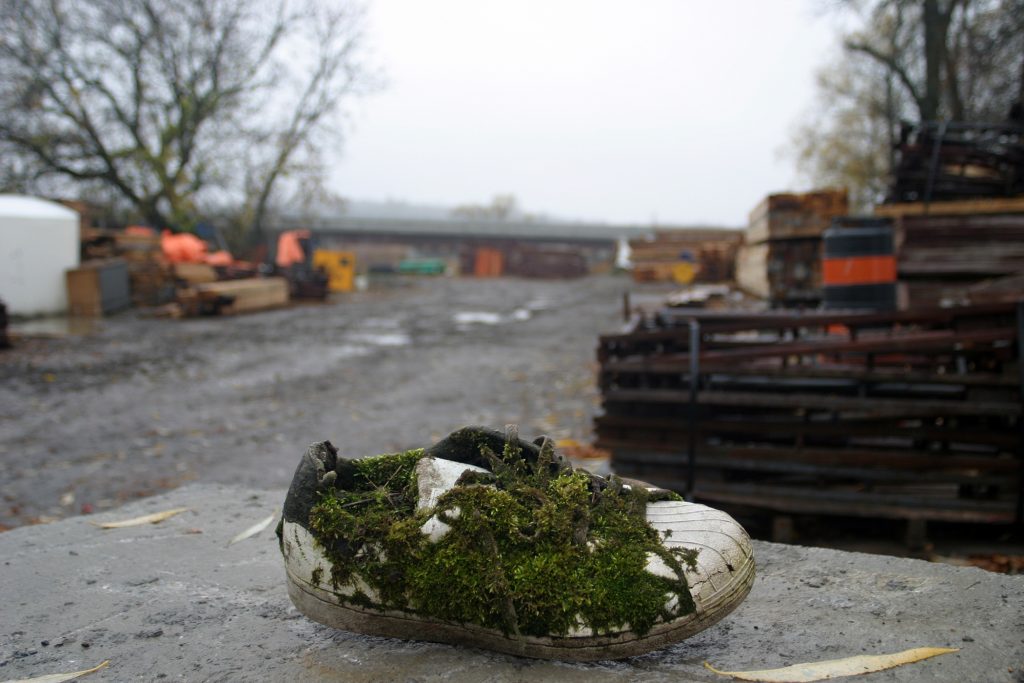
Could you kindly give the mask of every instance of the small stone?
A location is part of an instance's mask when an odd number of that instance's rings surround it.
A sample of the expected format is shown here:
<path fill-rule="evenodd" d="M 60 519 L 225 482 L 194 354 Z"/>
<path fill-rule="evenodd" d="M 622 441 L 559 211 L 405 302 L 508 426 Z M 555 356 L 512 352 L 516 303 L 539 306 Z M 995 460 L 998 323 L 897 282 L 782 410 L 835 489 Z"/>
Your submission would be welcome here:
<path fill-rule="evenodd" d="M 975 639 L 973 637 L 967 636 L 966 635 L 962 637 L 962 641 L 965 642 L 974 642 Z"/>
<path fill-rule="evenodd" d="M 40 642 L 41 646 L 46 647 L 50 644 L 48 640 L 44 640 Z"/>
<path fill-rule="evenodd" d="M 80 643 L 82 648 L 86 649 L 90 648 L 91 644 L 87 642 Z"/>
<path fill-rule="evenodd" d="M 143 631 L 136 634 L 136 638 L 156 638 L 162 636 L 164 633 L 162 629 L 158 628 L 153 630 Z"/>

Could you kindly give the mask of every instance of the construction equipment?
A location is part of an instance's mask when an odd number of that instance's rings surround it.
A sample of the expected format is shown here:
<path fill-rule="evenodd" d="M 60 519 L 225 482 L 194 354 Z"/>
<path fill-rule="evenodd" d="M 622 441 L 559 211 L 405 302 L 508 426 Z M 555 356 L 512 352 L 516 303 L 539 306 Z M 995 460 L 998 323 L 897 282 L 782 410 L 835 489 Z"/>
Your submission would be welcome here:
<path fill-rule="evenodd" d="M 352 292 L 355 287 L 355 279 L 356 257 L 354 252 L 319 249 L 314 249 L 312 265 L 314 269 L 324 270 L 328 278 L 328 289 L 332 292 Z"/>
<path fill-rule="evenodd" d="M 291 298 L 295 298 L 323 300 L 327 297 L 329 277 L 325 271 L 314 264 L 315 243 L 312 234 L 309 230 L 289 230 L 281 233 L 278 238 L 274 264 L 274 273 L 288 279 Z"/>

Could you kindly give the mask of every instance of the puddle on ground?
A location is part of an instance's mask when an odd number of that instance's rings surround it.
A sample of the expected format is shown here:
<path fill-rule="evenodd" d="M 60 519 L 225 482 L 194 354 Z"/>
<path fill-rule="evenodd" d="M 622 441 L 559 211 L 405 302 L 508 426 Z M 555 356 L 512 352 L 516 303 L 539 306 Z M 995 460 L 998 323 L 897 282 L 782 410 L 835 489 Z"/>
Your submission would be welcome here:
<path fill-rule="evenodd" d="M 458 312 L 454 314 L 453 318 L 457 325 L 464 326 L 475 324 L 496 325 L 502 323 L 502 316 L 497 313 L 481 311 L 468 311 L 464 312 Z"/>
<path fill-rule="evenodd" d="M 409 335 L 403 332 L 358 332 L 350 335 L 350 339 L 355 342 L 375 346 L 390 347 L 405 346 L 411 344 L 411 339 Z"/>
<path fill-rule="evenodd" d="M 71 336 L 82 336 L 91 334 L 99 330 L 99 319 L 90 317 L 62 317 L 42 318 L 10 323 L 8 329 L 12 337 L 33 338 L 55 338 Z"/>

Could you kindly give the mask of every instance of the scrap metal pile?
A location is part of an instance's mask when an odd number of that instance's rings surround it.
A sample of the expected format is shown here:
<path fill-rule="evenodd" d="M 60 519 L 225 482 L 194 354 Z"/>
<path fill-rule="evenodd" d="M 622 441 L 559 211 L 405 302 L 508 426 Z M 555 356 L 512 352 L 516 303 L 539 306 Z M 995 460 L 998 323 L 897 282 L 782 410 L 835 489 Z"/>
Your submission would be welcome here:
<path fill-rule="evenodd" d="M 665 308 L 634 320 L 629 331 L 601 337 L 598 352 L 604 414 L 596 418 L 597 446 L 611 451 L 614 472 L 693 494 L 699 500 L 776 512 L 1009 524 L 1020 519 L 1022 475 L 1021 327 L 1024 323 L 1024 305 L 1008 303 L 888 313 L 707 311 Z"/>
<path fill-rule="evenodd" d="M 1024 194 L 1024 128 L 1011 124 L 986 124 L 929 121 L 918 123 L 903 123 L 893 166 L 893 178 L 889 202 L 908 202 L 964 199 L 980 197 L 1008 197 Z"/>

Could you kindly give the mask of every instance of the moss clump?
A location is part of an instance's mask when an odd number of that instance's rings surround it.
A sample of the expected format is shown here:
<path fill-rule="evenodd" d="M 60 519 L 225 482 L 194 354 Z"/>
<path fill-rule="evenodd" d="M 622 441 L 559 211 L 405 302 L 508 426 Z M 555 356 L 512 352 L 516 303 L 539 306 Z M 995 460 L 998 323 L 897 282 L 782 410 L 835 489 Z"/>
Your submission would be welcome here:
<path fill-rule="evenodd" d="M 493 472 L 466 475 L 429 510 L 416 511 L 415 464 L 424 453 L 418 451 L 354 461 L 359 473 L 352 489 L 324 491 L 310 514 L 311 529 L 333 564 L 331 581 L 336 590 L 364 582 L 379 596 L 376 607 L 407 610 L 441 619 L 499 629 L 508 634 L 541 636 L 565 634 L 575 627 L 590 627 L 600 634 L 628 627 L 642 635 L 659 620 L 670 620 L 695 610 L 684 575 L 684 566 L 694 564 L 696 552 L 666 548 L 644 516 L 648 492 L 555 465 L 551 445 L 545 445 L 537 462 L 530 466 L 511 443 L 500 456 L 481 449 Z M 451 528 L 438 542 L 431 542 L 419 528 L 434 514 Z M 674 579 L 655 576 L 646 571 L 648 553 L 659 556 L 674 572 Z M 664 605 L 673 594 L 678 604 L 671 612 Z M 366 606 L 366 601 L 340 596 L 348 602 Z"/>

